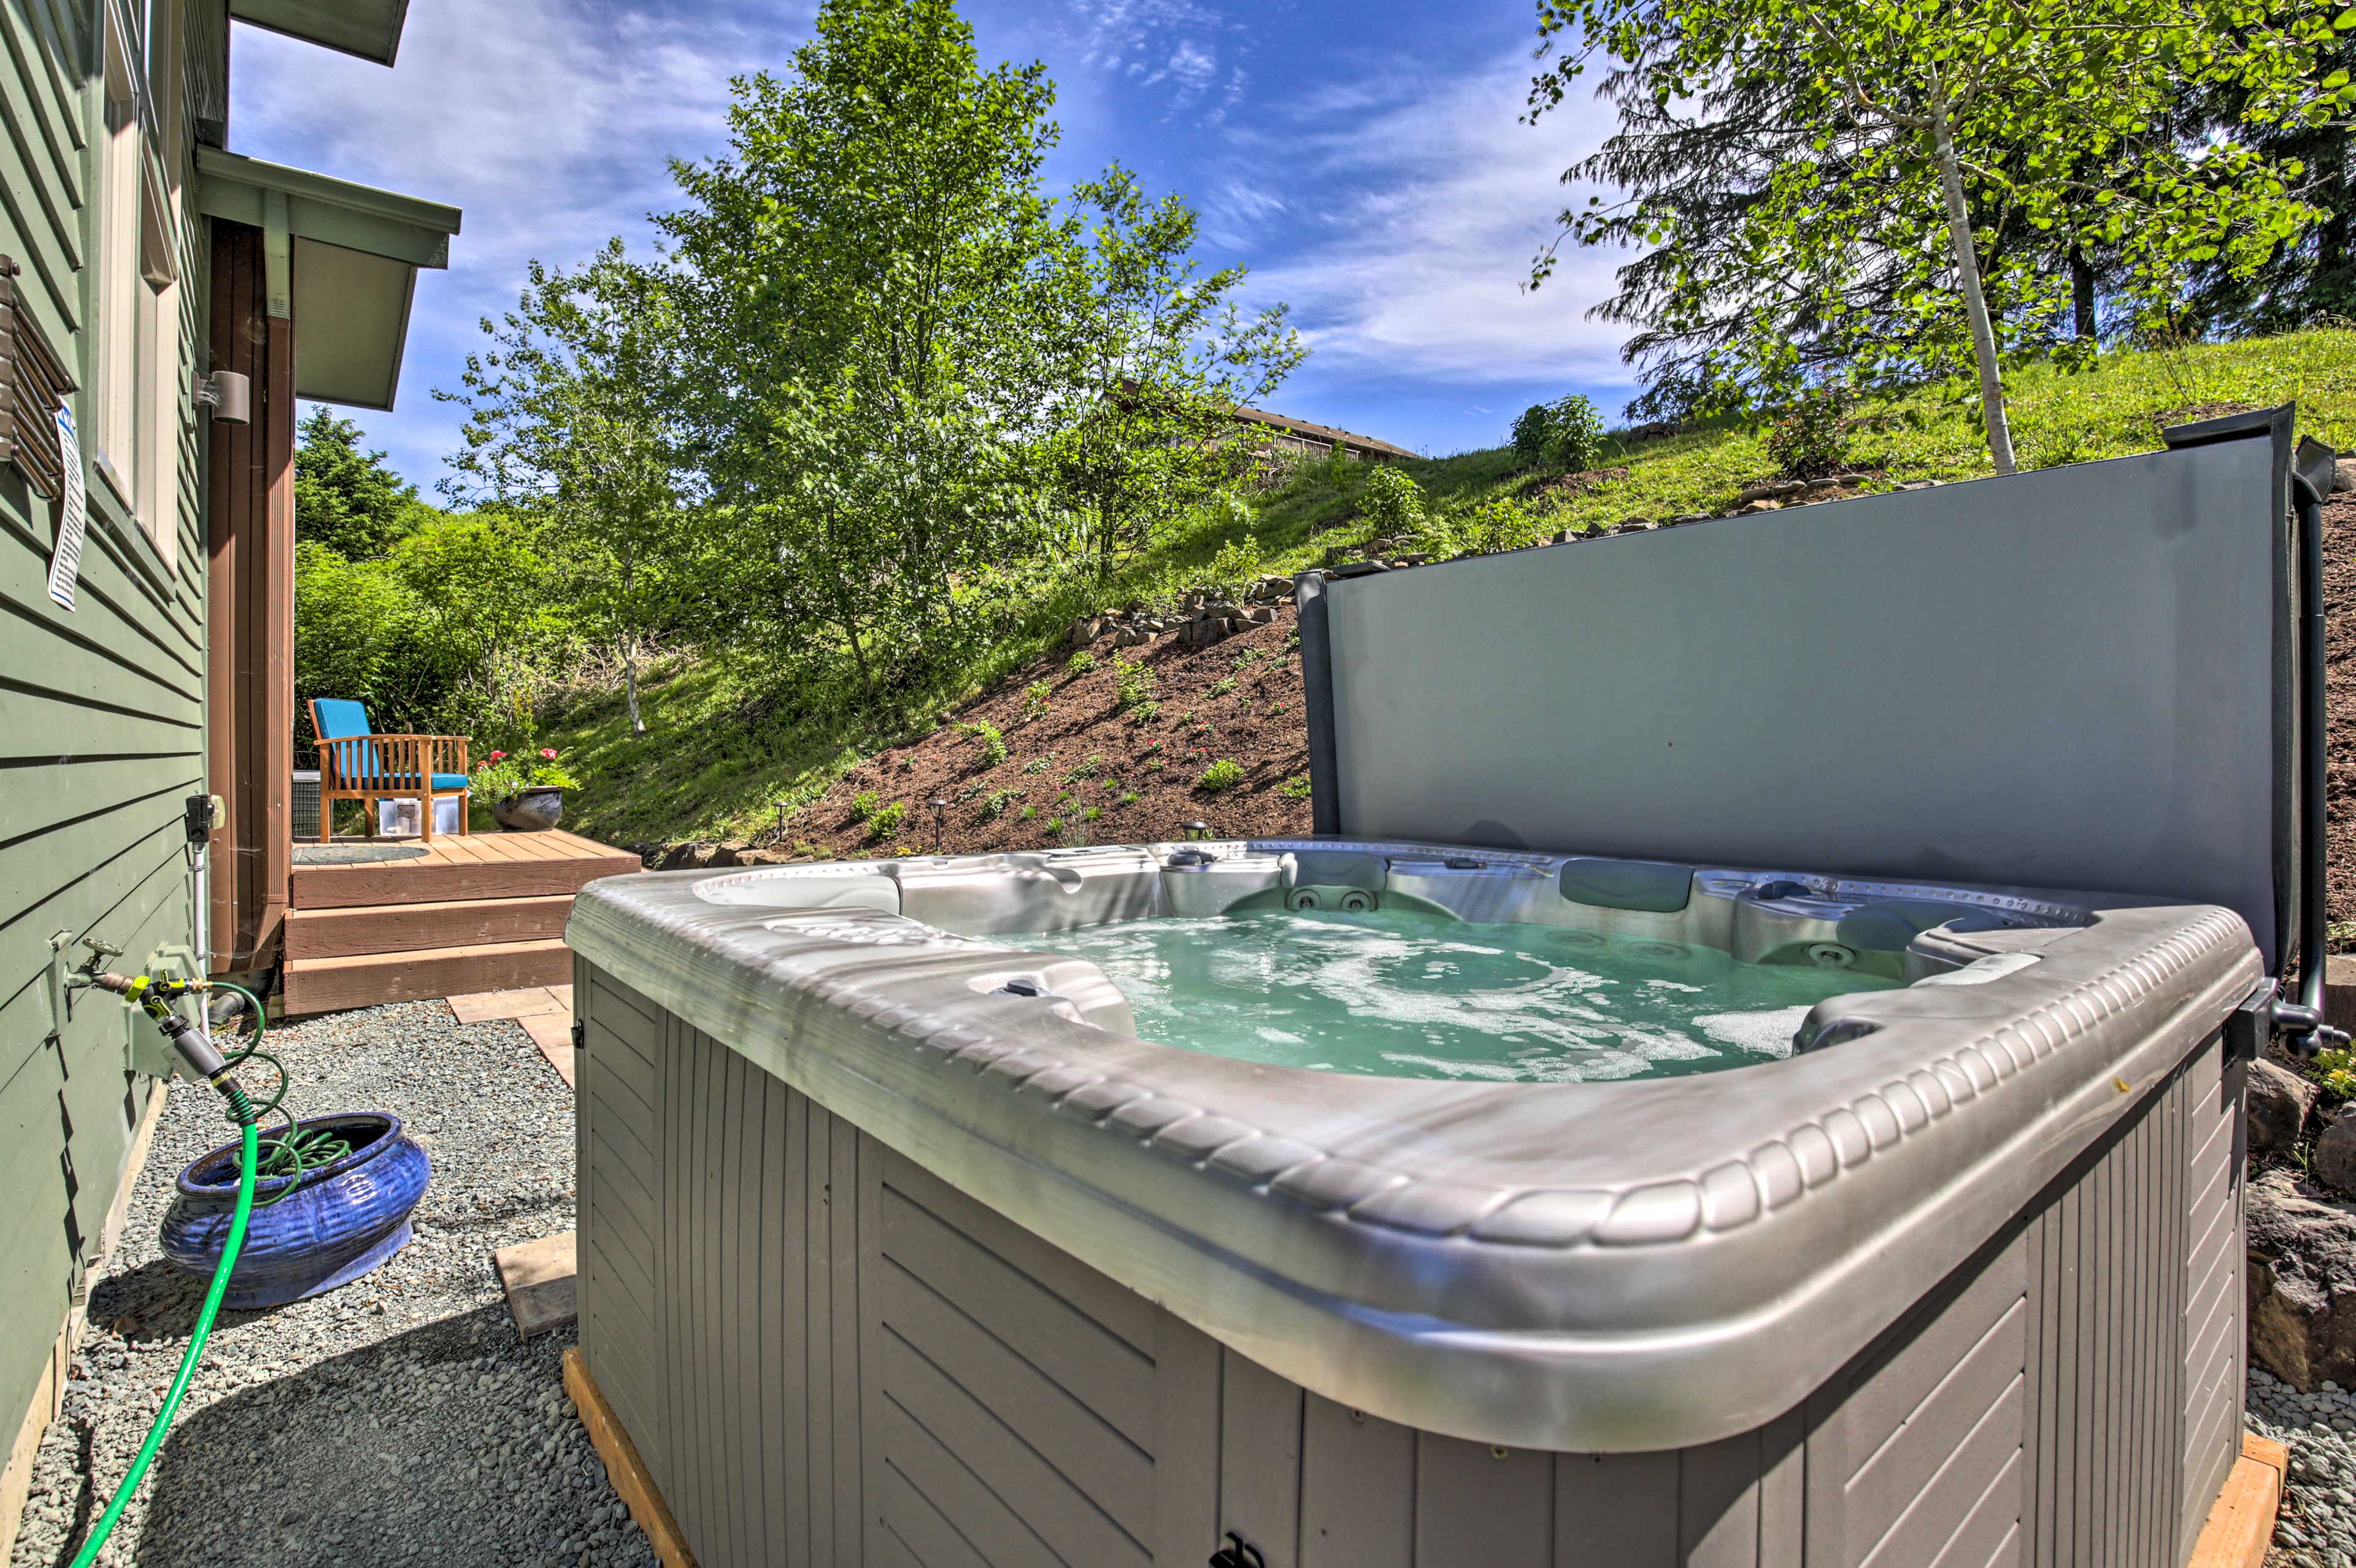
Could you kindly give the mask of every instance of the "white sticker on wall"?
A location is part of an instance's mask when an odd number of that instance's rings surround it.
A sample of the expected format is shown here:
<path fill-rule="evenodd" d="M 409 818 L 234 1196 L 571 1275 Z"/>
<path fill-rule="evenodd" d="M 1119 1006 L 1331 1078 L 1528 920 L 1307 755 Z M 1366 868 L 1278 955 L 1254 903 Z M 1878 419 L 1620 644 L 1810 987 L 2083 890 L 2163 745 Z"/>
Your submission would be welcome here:
<path fill-rule="evenodd" d="M 86 496 L 83 469 L 70 408 L 61 401 L 56 414 L 63 474 L 62 512 L 57 541 L 48 580 L 48 592 L 52 600 L 70 611 L 75 608 L 75 593 L 86 526 Z"/>

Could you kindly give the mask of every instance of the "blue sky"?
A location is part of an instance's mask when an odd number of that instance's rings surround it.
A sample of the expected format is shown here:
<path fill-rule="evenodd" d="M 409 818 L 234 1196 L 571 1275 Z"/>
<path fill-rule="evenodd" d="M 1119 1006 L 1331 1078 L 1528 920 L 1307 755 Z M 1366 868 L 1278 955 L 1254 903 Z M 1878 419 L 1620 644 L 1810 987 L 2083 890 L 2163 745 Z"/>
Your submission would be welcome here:
<path fill-rule="evenodd" d="M 1619 329 L 1586 318 L 1624 253 L 1571 255 L 1542 292 L 1516 287 L 1567 196 L 1557 176 L 1610 130 L 1610 113 L 1586 98 L 1534 128 L 1517 123 L 1535 28 L 1528 5 L 1349 4 L 1337 0 L 967 0 L 984 60 L 1040 59 L 1057 85 L 1062 140 L 1048 174 L 1059 189 L 1116 159 L 1137 170 L 1151 192 L 1182 191 L 1204 215 L 1202 261 L 1251 269 L 1248 300 L 1288 302 L 1313 352 L 1272 406 L 1437 454 L 1499 443 L 1521 407 L 1568 390 L 1587 391 L 1613 417 L 1633 389 L 1618 357 Z M 511 305 L 529 258 L 569 264 L 616 233 L 644 249 L 648 214 L 672 201 L 666 160 L 719 152 L 731 75 L 783 67 L 809 30 L 814 5 L 717 0 L 412 0 L 397 67 L 390 70 L 240 27 L 235 37 L 230 145 L 242 153 L 455 204 L 466 210 L 449 271 L 421 275 L 396 411 L 353 415 L 406 476 L 430 490 L 455 438 L 454 410 L 432 399 L 479 341 L 478 317 Z"/>

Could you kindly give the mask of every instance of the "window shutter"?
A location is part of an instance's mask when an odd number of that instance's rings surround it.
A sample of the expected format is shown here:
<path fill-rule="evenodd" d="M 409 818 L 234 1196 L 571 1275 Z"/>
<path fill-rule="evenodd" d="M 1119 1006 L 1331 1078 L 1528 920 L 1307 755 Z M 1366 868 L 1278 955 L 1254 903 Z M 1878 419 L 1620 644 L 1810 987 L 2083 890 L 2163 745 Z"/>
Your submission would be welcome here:
<path fill-rule="evenodd" d="M 22 270 L 17 262 L 0 254 L 0 462 L 12 462 L 34 489 L 52 500 L 61 495 L 63 475 L 61 450 L 55 421 L 55 410 L 76 385 L 23 307 L 16 279 Z"/>

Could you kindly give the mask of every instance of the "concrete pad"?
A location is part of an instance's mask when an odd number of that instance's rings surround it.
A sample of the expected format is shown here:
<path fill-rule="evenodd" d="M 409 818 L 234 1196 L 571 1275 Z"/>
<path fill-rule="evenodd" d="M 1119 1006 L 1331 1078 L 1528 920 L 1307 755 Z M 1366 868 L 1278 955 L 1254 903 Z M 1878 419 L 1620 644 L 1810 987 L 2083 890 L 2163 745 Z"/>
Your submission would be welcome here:
<path fill-rule="evenodd" d="M 528 1016 L 516 1019 L 570 1087 L 575 1083 L 575 1064 L 569 1014 L 547 1013 Z"/>
<path fill-rule="evenodd" d="M 578 1306 L 575 1232 L 566 1232 L 498 1250 L 491 1259 L 521 1339 L 575 1320 Z"/>
<path fill-rule="evenodd" d="M 571 984 L 547 987 L 551 995 L 568 1011 L 572 1009 L 573 1002 L 573 988 Z"/>
<path fill-rule="evenodd" d="M 546 987 L 534 987 L 448 997 L 448 1002 L 459 1022 L 471 1023 L 495 1019 L 520 1019 L 534 1015 L 559 1012 L 570 1013 L 570 998 L 560 1002 Z"/>

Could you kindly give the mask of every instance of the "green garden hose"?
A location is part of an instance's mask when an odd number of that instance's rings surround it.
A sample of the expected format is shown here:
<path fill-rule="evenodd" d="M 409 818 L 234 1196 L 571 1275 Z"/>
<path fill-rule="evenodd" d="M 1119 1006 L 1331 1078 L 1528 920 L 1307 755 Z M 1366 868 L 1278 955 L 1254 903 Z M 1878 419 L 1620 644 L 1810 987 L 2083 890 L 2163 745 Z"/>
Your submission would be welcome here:
<path fill-rule="evenodd" d="M 257 1108 L 229 1073 L 230 1069 L 256 1056 L 266 1027 L 261 1005 L 252 993 L 232 985 L 198 981 L 158 982 L 151 976 L 97 976 L 96 985 L 134 1000 L 155 1020 L 183 1057 L 229 1101 L 230 1118 L 241 1130 L 239 1185 L 224 1250 L 212 1275 L 180 1363 L 131 1467 L 72 1561 L 72 1568 L 89 1568 L 106 1543 L 121 1515 L 150 1467 L 201 1360 L 245 1240 L 258 1177 L 268 1164 L 294 1176 L 326 1152 L 296 1131 L 291 1113 L 268 1161 L 262 1156 L 260 1122 L 284 1100 L 288 1080 L 282 1064 L 264 1056 L 280 1072 L 280 1084 L 271 1099 Z M 209 1040 L 168 1010 L 169 998 L 217 987 L 244 996 L 258 1026 L 252 1043 L 225 1058 L 213 1051 Z"/>
<path fill-rule="evenodd" d="M 72 1561 L 72 1568 L 89 1568 L 108 1540 L 121 1514 L 147 1472 L 199 1362 L 242 1246 L 253 1201 L 259 1140 L 257 1119 L 247 1119 L 241 1125 L 241 1151 L 239 1189 L 223 1254 L 215 1270 L 177 1371 L 131 1466 L 97 1523 Z M 232 1100 L 233 1105 L 245 1097 L 239 1092 Z"/>

